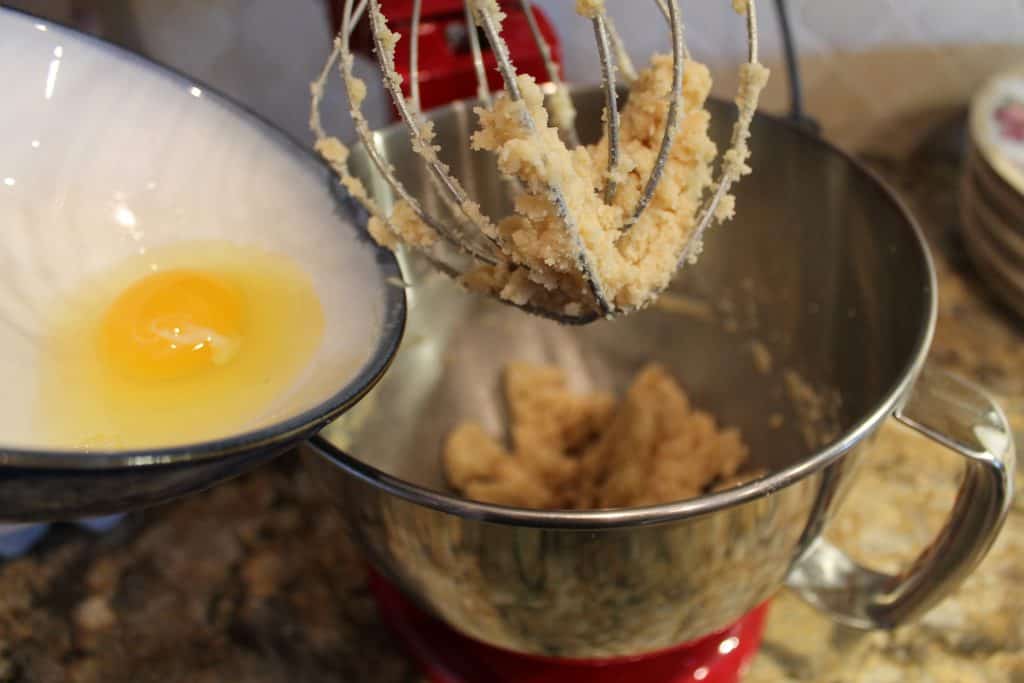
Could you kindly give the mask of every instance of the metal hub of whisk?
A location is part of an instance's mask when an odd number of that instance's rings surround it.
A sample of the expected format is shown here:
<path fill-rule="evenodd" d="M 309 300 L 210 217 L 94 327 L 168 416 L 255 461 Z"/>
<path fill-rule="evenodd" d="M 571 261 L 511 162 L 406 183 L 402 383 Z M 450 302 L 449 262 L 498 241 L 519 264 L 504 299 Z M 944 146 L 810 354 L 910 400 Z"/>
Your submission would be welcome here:
<path fill-rule="evenodd" d="M 409 35 L 409 98 L 405 96 L 395 62 L 396 35 L 390 31 L 379 0 L 346 0 L 333 51 L 313 87 L 311 126 L 318 139 L 318 147 L 338 173 L 344 186 L 377 219 L 390 226 L 390 216 L 347 167 L 348 150 L 323 130 L 319 109 L 329 73 L 338 64 L 347 93 L 356 135 L 377 172 L 397 198 L 404 201 L 420 221 L 434 231 L 447 244 L 479 264 L 496 265 L 507 259 L 499 244 L 494 221 L 484 213 L 438 154 L 433 142 L 433 128 L 420 109 L 419 34 L 423 0 L 414 0 Z M 408 128 L 412 148 L 424 162 L 431 183 L 455 219 L 447 221 L 426 210 L 420 200 L 407 190 L 374 142 L 373 131 L 360 108 L 366 93 L 366 84 L 353 74 L 352 31 L 364 17 L 368 19 L 374 48 L 386 88 L 402 121 Z M 638 77 L 612 17 L 603 9 L 603 2 L 582 2 L 577 3 L 592 25 L 600 64 L 605 103 L 604 127 L 608 143 L 607 175 L 602 194 L 608 203 L 616 192 L 615 170 L 620 160 L 619 86 L 627 87 Z M 685 62 L 689 57 L 678 0 L 654 0 L 671 34 L 672 76 L 669 107 L 656 158 L 637 201 L 619 231 L 624 234 L 640 219 L 655 193 L 681 123 Z M 477 81 L 477 97 L 487 107 L 492 103 L 478 27 L 492 50 L 507 96 L 514 102 L 522 101 L 517 71 L 501 33 L 502 12 L 495 0 L 464 0 L 467 35 Z M 678 259 L 680 265 L 697 256 L 702 234 L 714 220 L 719 203 L 742 172 L 749 126 L 754 114 L 759 88 L 745 90 L 742 74 L 737 100 L 738 109 L 729 151 L 720 157 L 718 173 L 698 211 L 696 225 Z M 595 309 L 574 315 L 529 304 L 514 304 L 527 311 L 563 322 L 579 324 L 625 312 L 610 301 L 561 186 L 548 182 L 546 192 L 570 238 L 576 261 L 594 301 Z M 549 117 L 569 147 L 579 145 L 575 123 L 576 113 L 533 11 L 530 0 L 518 0 L 550 81 Z M 745 18 L 748 51 L 745 66 L 759 65 L 755 0 L 733 0 L 733 5 Z M 423 252 L 439 269 L 458 277 L 460 270 L 427 252 Z M 522 129 L 534 136 L 540 134 L 533 119 L 522 106 Z"/>

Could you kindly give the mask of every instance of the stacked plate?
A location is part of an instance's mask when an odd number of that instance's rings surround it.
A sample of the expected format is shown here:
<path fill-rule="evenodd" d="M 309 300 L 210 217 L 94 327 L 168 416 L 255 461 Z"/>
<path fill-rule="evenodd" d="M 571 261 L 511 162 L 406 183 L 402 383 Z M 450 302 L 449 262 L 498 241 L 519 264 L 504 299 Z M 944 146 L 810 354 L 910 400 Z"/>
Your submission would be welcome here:
<path fill-rule="evenodd" d="M 1019 314 L 1024 317 L 1024 66 L 993 76 L 974 97 L 970 107 L 969 130 L 965 162 L 960 191 L 961 220 L 965 245 L 980 274 L 994 292 Z"/>

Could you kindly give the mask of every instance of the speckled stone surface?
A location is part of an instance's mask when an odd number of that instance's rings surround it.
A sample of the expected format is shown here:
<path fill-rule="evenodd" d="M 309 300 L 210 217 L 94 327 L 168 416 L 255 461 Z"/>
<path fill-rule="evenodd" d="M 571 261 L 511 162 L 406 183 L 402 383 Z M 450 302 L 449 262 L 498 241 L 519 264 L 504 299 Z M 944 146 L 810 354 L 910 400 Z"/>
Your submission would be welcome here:
<path fill-rule="evenodd" d="M 114 532 L 101 537 L 73 528 L 58 528 L 31 556 L 0 564 L 0 683 L 69 682 L 354 682 L 390 683 L 421 680 L 377 619 L 364 582 L 364 567 L 345 535 L 342 521 L 295 457 L 288 457 L 250 476 L 173 505 L 132 516 Z M 774 603 L 765 645 L 745 680 L 751 683 L 885 683 L 889 681 L 1019 683 L 1024 680 L 1024 497 L 1019 493 L 1005 530 L 987 560 L 956 594 L 915 625 L 888 634 L 862 634 L 838 627 L 785 592 Z M 907 163 L 880 168 L 917 214 L 933 245 L 939 272 L 941 312 L 932 357 L 942 366 L 979 380 L 999 397 L 1024 443 L 1024 324 L 1005 311 L 981 287 L 956 240 L 956 146 L 941 136 Z M 883 568 L 895 569 L 929 539 L 949 508 L 959 473 L 957 458 L 917 436 L 889 424 L 881 436 L 857 486 L 829 535 L 855 555 Z"/>

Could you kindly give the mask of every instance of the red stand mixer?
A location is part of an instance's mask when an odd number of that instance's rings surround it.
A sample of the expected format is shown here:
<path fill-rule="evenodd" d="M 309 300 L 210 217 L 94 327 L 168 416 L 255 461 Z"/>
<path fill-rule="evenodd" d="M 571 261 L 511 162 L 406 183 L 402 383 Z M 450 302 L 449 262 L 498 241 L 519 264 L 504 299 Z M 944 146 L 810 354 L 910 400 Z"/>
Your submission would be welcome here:
<path fill-rule="evenodd" d="M 417 607 L 395 585 L 374 571 L 369 583 L 381 617 L 404 647 L 434 683 L 546 683 L 642 681 L 646 683 L 736 683 L 760 646 L 768 604 L 761 605 L 728 628 L 666 650 L 637 656 L 596 660 L 573 660 L 526 655 L 499 649 L 467 637 Z M 464 0 L 423 0 L 419 22 L 419 52 L 418 65 L 422 110 L 427 110 L 477 96 L 475 66 L 469 43 L 469 30 L 478 30 L 467 23 Z M 512 57 L 519 70 L 543 83 L 550 79 L 544 59 L 531 33 L 530 20 L 520 2 L 499 2 L 506 15 L 502 31 Z M 413 0 L 386 0 L 380 3 L 391 29 L 401 35 L 400 46 L 408 45 L 414 10 Z M 538 7 L 530 7 L 536 25 L 545 39 L 553 62 L 560 66 L 562 53 L 559 39 L 546 15 Z M 481 33 L 484 66 L 491 89 L 501 89 L 502 82 L 494 56 Z M 364 20 L 352 34 L 352 50 L 369 55 L 374 47 L 368 25 Z M 395 51 L 395 69 L 402 77 L 403 94 L 409 98 L 410 53 L 400 48 Z M 341 27 L 342 2 L 331 4 L 335 32 Z"/>
<path fill-rule="evenodd" d="M 422 109 L 426 110 L 476 96 L 475 65 L 469 42 L 470 38 L 464 8 L 464 0 L 423 0 L 419 28 L 419 55 L 418 64 Z M 506 13 L 502 33 L 520 72 L 532 76 L 540 83 L 549 80 L 544 60 L 532 36 L 528 17 L 517 2 L 501 2 L 502 10 Z M 401 35 L 400 46 L 408 46 L 414 7 L 413 0 L 383 0 L 381 6 L 391 29 Z M 553 63 L 560 64 L 562 55 L 558 37 L 547 17 L 539 8 L 532 7 L 533 19 L 548 45 Z M 493 53 L 489 50 L 484 36 L 480 35 L 487 79 L 492 90 L 500 90 L 502 82 Z M 352 34 L 353 51 L 369 54 L 373 48 L 368 23 L 364 20 Z M 410 55 L 408 49 L 398 49 L 395 54 L 397 71 L 403 78 L 403 93 L 409 97 Z M 331 7 L 334 32 L 339 31 L 341 24 L 342 2 L 334 2 Z"/>
<path fill-rule="evenodd" d="M 594 660 L 573 660 L 524 655 L 489 646 L 467 637 L 419 609 L 396 587 L 378 574 L 371 573 L 370 587 L 382 620 L 399 639 L 407 652 L 434 683 L 617 683 L 625 681 L 641 683 L 738 683 L 761 644 L 768 607 L 766 602 L 729 627 L 700 639 L 667 650 L 631 657 Z"/>

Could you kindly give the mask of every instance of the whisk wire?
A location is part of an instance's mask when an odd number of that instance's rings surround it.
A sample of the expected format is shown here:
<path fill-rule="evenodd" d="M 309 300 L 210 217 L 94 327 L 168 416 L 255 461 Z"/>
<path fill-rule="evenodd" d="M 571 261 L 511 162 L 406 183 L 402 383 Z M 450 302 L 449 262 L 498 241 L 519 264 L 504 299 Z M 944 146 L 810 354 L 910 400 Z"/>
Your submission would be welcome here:
<path fill-rule="evenodd" d="M 614 49 L 616 62 L 625 84 L 629 86 L 637 77 L 637 73 L 623 41 L 611 16 L 605 14 L 605 22 L 612 45 Z"/>
<path fill-rule="evenodd" d="M 417 113 L 421 112 L 420 84 L 418 63 L 419 51 L 419 31 L 421 18 L 422 0 L 413 0 L 410 34 L 409 60 L 410 66 L 410 96 L 412 109 Z"/>
<path fill-rule="evenodd" d="M 671 32 L 672 48 L 672 81 L 667 118 L 658 154 L 641 196 L 630 216 L 620 230 L 625 233 L 638 221 L 649 204 L 659 183 L 676 134 L 679 129 L 681 121 L 680 103 L 684 76 L 683 72 L 685 57 L 683 29 L 677 0 L 655 0 L 660 5 L 665 5 Z"/>
<path fill-rule="evenodd" d="M 362 98 L 365 93 L 365 84 L 356 78 L 353 72 L 354 58 L 349 47 L 353 29 L 369 6 L 368 0 L 363 0 L 357 5 L 351 0 L 347 0 L 344 8 L 340 35 L 336 40 L 331 59 L 339 64 L 342 77 L 349 95 L 350 111 L 356 134 L 363 146 L 369 159 L 393 193 L 406 203 L 414 213 L 416 217 L 432 229 L 443 239 L 458 250 L 486 263 L 495 264 L 497 261 L 493 254 L 486 253 L 474 248 L 452 230 L 448 222 L 439 220 L 424 211 L 420 203 L 395 176 L 393 168 L 383 157 L 373 140 L 373 133 L 361 109 Z M 391 220 L 373 202 L 368 208 L 378 219 L 383 221 L 394 231 Z"/>
<path fill-rule="evenodd" d="M 619 167 L 619 125 L 619 115 L 617 101 L 616 74 L 616 66 L 612 52 L 605 13 L 599 13 L 591 20 L 599 52 L 606 102 L 604 115 L 609 148 L 604 194 L 605 202 L 610 203 L 615 195 L 617 183 L 616 177 Z"/>
<path fill-rule="evenodd" d="M 477 98 L 489 106 L 492 101 L 490 89 L 487 78 L 482 50 L 476 29 L 471 6 L 469 2 L 464 2 L 467 36 L 471 51 L 473 63 L 477 81 Z"/>
<path fill-rule="evenodd" d="M 532 8 L 531 0 L 520 0 L 520 5 L 525 15 L 533 40 L 541 55 L 548 78 L 554 89 L 552 96 L 556 104 L 552 108 L 552 116 L 563 138 L 571 148 L 579 144 L 575 123 L 576 112 L 560 75 L 558 66 L 554 61 L 549 44 L 542 34 Z"/>
<path fill-rule="evenodd" d="M 712 195 L 701 207 L 698 213 L 697 226 L 692 237 L 685 246 L 679 260 L 680 265 L 695 258 L 702 246 L 701 238 L 704 232 L 710 225 L 718 207 L 732 185 L 740 176 L 740 162 L 727 154 L 720 166 L 718 179 L 714 185 L 715 189 Z M 743 82 L 740 83 L 741 96 L 737 98 L 737 118 L 733 128 L 730 140 L 730 153 L 746 145 L 746 139 L 749 135 L 749 127 L 756 112 L 757 102 L 756 92 L 753 97 L 742 97 Z M 746 66 L 759 64 L 758 35 L 756 13 L 756 5 L 754 0 L 745 0 L 746 29 L 748 36 L 748 60 Z"/>
<path fill-rule="evenodd" d="M 438 157 L 432 139 L 432 130 L 424 125 L 417 114 L 413 114 L 401 91 L 401 77 L 396 71 L 394 61 L 394 44 L 385 44 L 385 32 L 394 40 L 394 36 L 388 28 L 378 0 L 370 0 L 370 24 L 373 43 L 384 72 L 384 83 L 401 118 L 409 128 L 413 149 L 427 164 L 432 180 L 440 190 L 457 221 L 460 212 L 488 240 L 498 233 L 493 225 L 469 198 L 459 181 Z M 486 252 L 470 234 L 470 230 L 464 230 L 466 243 L 462 245 L 475 257 L 483 257 L 493 264 L 497 261 L 494 251 Z M 434 227 L 435 221 L 427 224 Z M 423 214 L 422 208 L 418 213 Z"/>
<path fill-rule="evenodd" d="M 516 70 L 509 56 L 508 49 L 498 27 L 498 19 L 489 3 L 492 0 L 472 0 L 477 21 L 481 26 L 490 42 L 509 97 L 513 102 L 521 103 L 521 121 L 523 126 L 536 139 L 539 135 L 535 123 L 522 101 L 522 96 L 518 85 Z M 570 237 L 578 264 L 602 315 L 609 315 L 614 308 L 604 293 L 604 288 L 582 236 L 562 190 L 557 183 L 549 183 L 549 195 Z"/>

